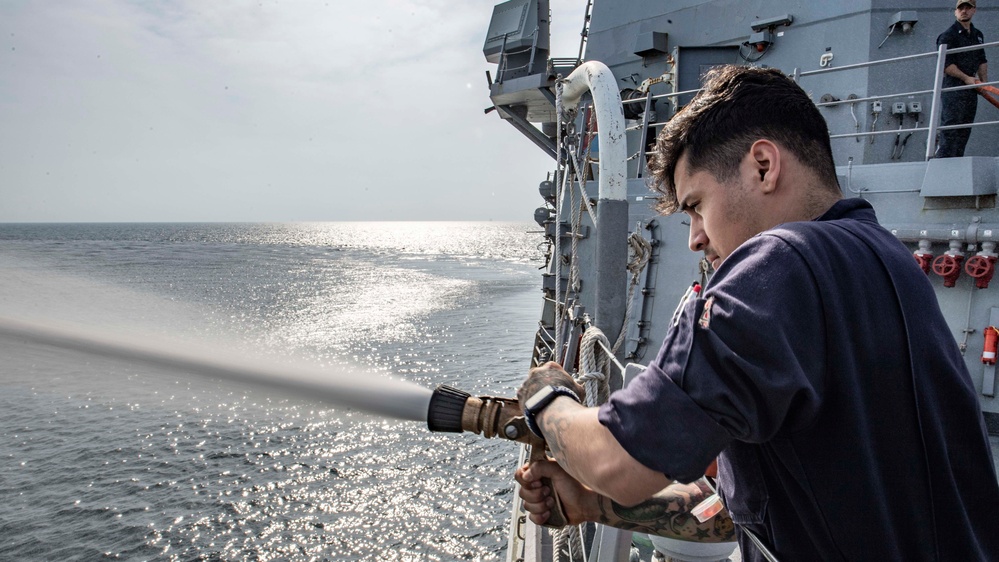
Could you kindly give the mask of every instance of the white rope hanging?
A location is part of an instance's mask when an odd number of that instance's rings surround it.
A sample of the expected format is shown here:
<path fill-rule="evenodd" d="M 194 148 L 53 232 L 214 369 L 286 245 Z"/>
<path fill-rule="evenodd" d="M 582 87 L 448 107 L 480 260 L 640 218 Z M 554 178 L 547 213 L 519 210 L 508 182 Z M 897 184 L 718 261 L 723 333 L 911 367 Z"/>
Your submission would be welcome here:
<path fill-rule="evenodd" d="M 564 196 L 566 176 L 561 147 L 562 141 L 562 95 L 564 83 L 560 75 L 555 85 L 556 97 L 556 111 L 558 122 L 556 129 L 556 180 L 558 184 L 558 190 L 556 197 L 554 246 L 555 245 L 554 257 L 555 261 L 554 265 L 555 281 L 554 291 L 555 297 L 554 317 L 555 339 L 554 357 L 556 360 L 561 352 L 562 340 L 562 313 L 560 309 L 561 303 L 561 223 L 562 201 Z"/>
<path fill-rule="evenodd" d="M 606 351 L 609 346 L 609 341 L 605 334 L 597 327 L 591 326 L 583 333 L 580 343 L 580 368 L 576 378 L 579 383 L 583 385 L 586 391 L 586 406 L 596 406 L 605 402 L 609 396 L 610 357 Z"/>
<path fill-rule="evenodd" d="M 614 355 L 618 352 L 626 337 L 634 302 L 634 292 L 639 282 L 639 277 L 651 258 L 652 246 L 650 242 L 643 237 L 637 231 L 630 234 L 628 238 L 629 249 L 632 256 L 627 265 L 627 269 L 631 274 L 628 290 L 626 312 L 620 333 L 612 349 Z"/>
<path fill-rule="evenodd" d="M 556 530 L 552 530 L 553 540 L 553 554 L 556 560 L 564 559 L 567 556 L 570 561 L 580 560 L 585 562 L 586 558 L 582 542 L 580 527 L 576 525 L 572 525 Z"/>

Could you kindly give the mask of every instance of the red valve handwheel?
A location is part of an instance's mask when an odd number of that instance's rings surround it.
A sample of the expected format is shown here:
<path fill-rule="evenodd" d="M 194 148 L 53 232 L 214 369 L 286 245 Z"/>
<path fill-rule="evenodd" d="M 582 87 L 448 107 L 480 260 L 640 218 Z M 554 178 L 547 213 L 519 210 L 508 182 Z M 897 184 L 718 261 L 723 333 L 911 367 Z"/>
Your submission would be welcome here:
<path fill-rule="evenodd" d="M 958 271 L 958 263 L 955 257 L 947 254 L 942 254 L 933 260 L 932 267 L 933 271 L 938 275 L 945 277 L 952 275 Z"/>
<path fill-rule="evenodd" d="M 970 276 L 977 279 L 983 277 L 993 268 L 988 257 L 977 255 L 970 258 L 965 264 L 965 272 Z"/>

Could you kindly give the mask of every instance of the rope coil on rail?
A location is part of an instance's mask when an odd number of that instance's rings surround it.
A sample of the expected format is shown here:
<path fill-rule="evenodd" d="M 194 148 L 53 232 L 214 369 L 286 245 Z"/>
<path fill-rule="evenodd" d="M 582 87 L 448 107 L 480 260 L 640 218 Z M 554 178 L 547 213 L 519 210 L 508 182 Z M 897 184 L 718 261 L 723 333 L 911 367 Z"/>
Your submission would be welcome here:
<path fill-rule="evenodd" d="M 584 387 L 586 391 L 586 406 L 596 406 L 606 402 L 609 396 L 610 357 L 605 350 L 609 347 L 609 341 L 605 334 L 597 327 L 591 325 L 582 335 L 579 352 L 580 358 L 580 368 L 576 378 Z M 597 345 L 602 342 L 603 346 Z"/>
<path fill-rule="evenodd" d="M 582 539 L 579 526 L 575 525 L 571 525 L 554 532 L 553 541 L 553 545 L 554 555 L 561 558 L 568 557 L 569 560 L 585 560 L 583 549 Z"/>

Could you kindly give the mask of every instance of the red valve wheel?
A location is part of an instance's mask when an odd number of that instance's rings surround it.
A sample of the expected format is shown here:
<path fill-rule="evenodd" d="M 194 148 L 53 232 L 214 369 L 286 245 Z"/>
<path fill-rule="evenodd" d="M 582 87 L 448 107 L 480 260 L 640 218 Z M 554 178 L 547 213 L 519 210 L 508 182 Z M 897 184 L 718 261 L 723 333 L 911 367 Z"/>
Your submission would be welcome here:
<path fill-rule="evenodd" d="M 933 272 L 943 277 L 951 276 L 958 271 L 959 265 L 955 257 L 947 254 L 942 254 L 933 260 L 932 265 Z"/>
<path fill-rule="evenodd" d="M 977 279 L 985 276 L 993 267 L 989 259 L 984 256 L 977 255 L 970 258 L 965 264 L 965 272 L 970 276 Z"/>

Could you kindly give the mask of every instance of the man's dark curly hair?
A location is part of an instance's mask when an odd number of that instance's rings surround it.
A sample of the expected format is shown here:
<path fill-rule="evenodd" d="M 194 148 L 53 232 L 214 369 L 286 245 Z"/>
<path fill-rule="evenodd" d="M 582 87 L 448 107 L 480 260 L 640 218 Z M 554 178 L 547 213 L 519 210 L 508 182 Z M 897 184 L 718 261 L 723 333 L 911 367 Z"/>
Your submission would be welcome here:
<path fill-rule="evenodd" d="M 679 210 L 674 177 L 678 161 L 685 153 L 690 171 L 707 170 L 722 184 L 736 176 L 740 162 L 755 141 L 761 139 L 771 140 L 790 152 L 814 172 L 823 185 L 839 190 L 826 122 L 808 95 L 792 80 L 776 69 L 758 68 L 731 65 L 714 68 L 707 73 L 702 91 L 667 123 L 659 135 L 649 161 L 650 187 L 661 194 L 655 209 L 666 215 Z"/>

